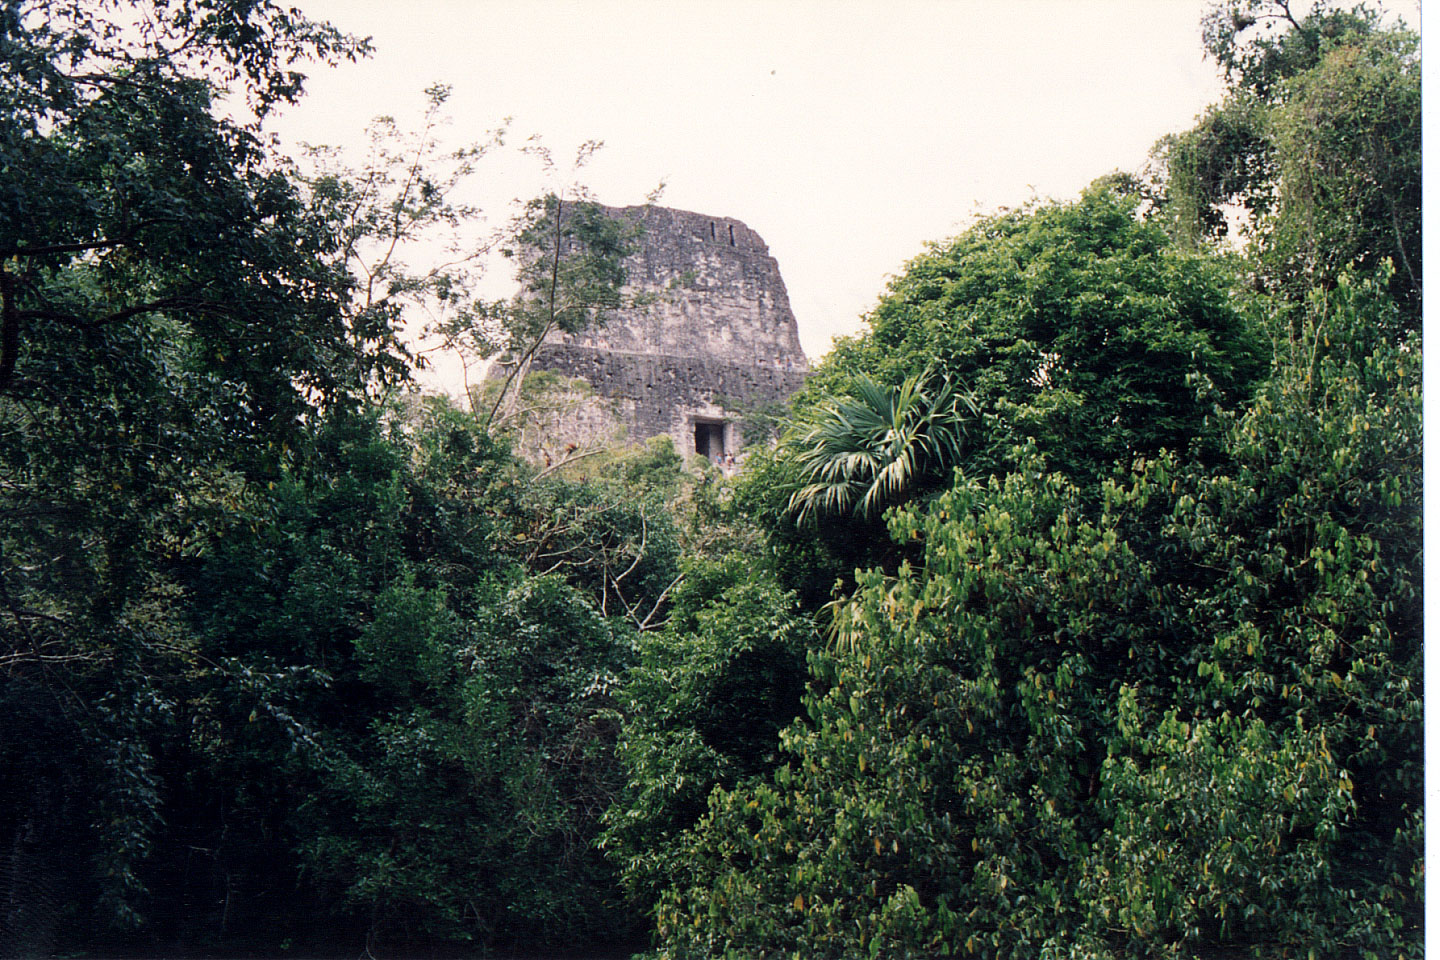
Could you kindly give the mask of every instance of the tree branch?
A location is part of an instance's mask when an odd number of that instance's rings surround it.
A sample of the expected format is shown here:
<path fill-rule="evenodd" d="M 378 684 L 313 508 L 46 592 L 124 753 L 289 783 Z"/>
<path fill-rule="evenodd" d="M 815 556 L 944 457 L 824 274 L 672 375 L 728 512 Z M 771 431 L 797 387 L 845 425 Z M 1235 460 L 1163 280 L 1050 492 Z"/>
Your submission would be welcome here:
<path fill-rule="evenodd" d="M 123 245 L 131 241 L 131 237 L 119 239 L 34 246 L 18 246 L 0 249 L 0 259 L 8 259 L 12 257 L 26 257 L 81 252 L 98 249 L 105 249 Z"/>
<path fill-rule="evenodd" d="M 129 227 L 124 235 L 113 239 L 54 244 L 14 246 L 0 249 L 0 259 L 8 259 L 12 257 L 29 257 L 84 252 L 92 250 L 108 249 L 132 243 L 141 229 L 165 222 L 173 222 L 174 218 L 156 218 L 142 221 Z"/>
<path fill-rule="evenodd" d="M 0 392 L 6 391 L 12 382 L 16 366 L 19 342 L 19 329 L 20 317 L 14 302 L 15 277 L 11 272 L 0 266 Z"/>
<path fill-rule="evenodd" d="M 547 322 L 535 341 L 522 357 L 504 383 L 494 405 L 486 419 L 485 428 L 487 432 L 510 386 L 518 378 L 520 382 L 515 384 L 515 392 L 517 399 L 530 362 L 550 331 L 557 327 L 560 265 L 562 250 L 563 213 L 564 205 L 563 196 L 557 193 L 555 199 L 554 245 L 552 255 L 551 273 L 547 295 Z"/>
<path fill-rule="evenodd" d="M 667 598 L 670 592 L 685 579 L 685 574 L 681 573 L 676 576 L 664 590 L 660 593 L 650 611 L 642 621 L 637 622 L 637 628 L 642 631 L 651 629 L 651 620 Z"/>
<path fill-rule="evenodd" d="M 129 307 L 105 316 L 88 320 L 75 315 L 52 310 L 32 310 L 20 311 L 20 317 L 26 319 L 48 319 L 76 326 L 95 327 L 125 320 L 140 314 L 167 309 L 185 309 L 233 315 L 233 309 L 218 302 L 188 297 L 167 297 Z"/>
<path fill-rule="evenodd" d="M 533 343 L 522 356 L 502 385 L 500 392 L 485 421 L 484 427 L 487 433 L 502 401 L 511 385 L 524 367 L 528 364 L 553 328 L 553 320 L 545 326 Z M 517 384 L 516 391 L 521 388 Z"/>
<path fill-rule="evenodd" d="M 559 469 L 582 459 L 596 455 L 605 452 L 604 448 L 598 448 L 596 449 L 577 454 L 560 461 L 536 474 L 534 479 L 538 480 Z"/>
<path fill-rule="evenodd" d="M 636 568 L 645 555 L 645 548 L 648 542 L 648 526 L 645 513 L 642 507 L 640 515 L 642 523 L 642 538 L 636 552 L 636 556 L 627 569 L 617 577 L 612 578 L 618 591 L 620 581 L 629 576 Z"/>

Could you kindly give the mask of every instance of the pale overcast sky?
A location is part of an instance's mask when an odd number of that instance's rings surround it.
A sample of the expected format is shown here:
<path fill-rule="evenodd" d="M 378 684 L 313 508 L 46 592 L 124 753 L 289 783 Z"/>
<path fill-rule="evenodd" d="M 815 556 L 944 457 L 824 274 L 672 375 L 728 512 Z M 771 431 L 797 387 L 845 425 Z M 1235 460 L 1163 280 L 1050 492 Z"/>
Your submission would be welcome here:
<path fill-rule="evenodd" d="M 635 0 L 299 0 L 306 13 L 375 40 L 372 59 L 312 76 L 304 104 L 287 112 L 274 127 L 288 140 L 354 145 L 371 116 L 392 113 L 403 123 L 420 117 L 425 86 L 438 81 L 452 86 L 450 139 L 458 146 L 513 116 L 514 142 L 536 132 L 561 156 L 589 138 L 606 142 L 581 176 L 603 203 L 638 204 L 663 179 L 665 205 L 743 220 L 763 237 L 781 266 L 806 352 L 814 359 L 828 350 L 832 336 L 855 333 L 889 277 L 928 242 L 958 233 L 975 213 L 1039 197 L 1072 198 L 1088 182 L 1114 169 L 1138 170 L 1158 136 L 1185 128 L 1223 92 L 1216 68 L 1201 58 L 1200 26 L 1204 0 L 820 0 L 639 2 Z M 505 200 L 530 189 L 496 171 L 483 177 L 474 199 L 503 217 Z"/>

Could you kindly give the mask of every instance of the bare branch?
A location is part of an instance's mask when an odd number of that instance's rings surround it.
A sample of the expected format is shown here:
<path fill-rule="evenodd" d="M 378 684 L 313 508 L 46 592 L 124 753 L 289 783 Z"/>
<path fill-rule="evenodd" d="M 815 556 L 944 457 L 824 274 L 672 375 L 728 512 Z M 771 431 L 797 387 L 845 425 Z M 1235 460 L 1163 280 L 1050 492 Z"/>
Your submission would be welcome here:
<path fill-rule="evenodd" d="M 645 554 L 645 550 L 648 540 L 648 526 L 645 513 L 642 507 L 640 514 L 642 525 L 642 539 L 637 549 L 635 558 L 627 569 L 613 580 L 618 590 L 620 581 L 626 578 L 630 573 L 634 571 Z"/>
<path fill-rule="evenodd" d="M 651 624 L 651 620 L 659 610 L 671 591 L 685 579 L 685 574 L 682 572 L 675 577 L 658 596 L 650 611 L 643 620 L 637 623 L 637 628 L 642 631 L 658 627 L 663 624 Z"/>
<path fill-rule="evenodd" d="M 578 453 L 552 465 L 547 467 L 536 475 L 535 479 L 538 480 L 559 469 L 582 459 L 597 455 L 606 451 L 603 447 L 580 453 Z"/>

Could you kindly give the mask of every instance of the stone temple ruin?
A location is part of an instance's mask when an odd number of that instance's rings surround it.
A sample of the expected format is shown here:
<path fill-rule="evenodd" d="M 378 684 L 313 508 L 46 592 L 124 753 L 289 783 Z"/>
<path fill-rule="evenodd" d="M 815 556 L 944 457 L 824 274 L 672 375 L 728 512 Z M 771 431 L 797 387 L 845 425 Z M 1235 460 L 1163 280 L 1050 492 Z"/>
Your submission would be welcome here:
<path fill-rule="evenodd" d="M 667 433 L 682 456 L 700 455 L 718 462 L 739 450 L 741 413 L 785 401 L 805 380 L 807 364 L 778 264 L 759 235 L 738 220 L 652 206 L 605 209 L 610 215 L 638 219 L 642 228 L 637 251 L 626 260 L 628 292 L 651 295 L 649 303 L 614 311 L 604 325 L 575 335 L 553 334 L 536 354 L 531 368 L 587 382 L 605 413 L 600 418 L 632 442 Z M 588 431 L 600 426 L 591 410 Z M 490 376 L 503 376 L 503 367 L 497 365 Z"/>

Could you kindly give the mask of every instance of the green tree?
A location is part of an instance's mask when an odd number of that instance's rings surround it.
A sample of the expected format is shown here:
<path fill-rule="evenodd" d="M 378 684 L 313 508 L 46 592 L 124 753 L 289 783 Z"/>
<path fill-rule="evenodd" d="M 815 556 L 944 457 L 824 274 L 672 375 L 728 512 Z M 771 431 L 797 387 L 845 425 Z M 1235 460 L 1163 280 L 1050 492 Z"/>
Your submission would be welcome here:
<path fill-rule="evenodd" d="M 772 458 L 754 458 L 756 470 L 740 483 L 740 496 L 769 533 L 783 577 L 812 609 L 827 598 L 833 583 L 874 562 L 894 567 L 903 555 L 874 520 L 835 518 L 816 533 L 796 532 L 788 498 L 829 469 L 865 463 L 864 457 L 829 456 L 822 440 L 827 429 L 859 439 L 836 415 L 868 380 L 899 397 L 910 381 L 910 408 L 931 438 L 927 472 L 913 493 L 948 484 L 952 466 L 974 479 L 1006 474 L 1032 448 L 1086 491 L 1116 466 L 1166 450 L 1184 453 L 1214 437 L 1213 409 L 1243 400 L 1262 370 L 1260 340 L 1237 306 L 1235 275 L 1224 261 L 1184 250 L 1158 227 L 1136 218 L 1137 202 L 1097 186 L 1074 203 L 1057 203 L 991 217 L 910 262 L 869 317 L 866 335 L 839 344 L 797 399 L 799 427 Z M 950 384 L 943 410 L 920 404 L 919 378 Z M 873 416 L 867 428 L 883 448 L 903 437 Z M 906 457 L 875 462 L 873 477 L 907 467 Z M 811 486 L 814 496 L 841 494 L 844 484 Z"/>
<path fill-rule="evenodd" d="M 33 907 L 24 929 L 6 928 L 6 949 L 52 950 L 62 909 L 77 908 L 70 935 L 140 923 L 144 892 L 140 868 L 153 849 L 163 816 L 161 741 L 176 729 L 189 679 L 213 665 L 197 649 L 181 604 L 183 572 L 213 540 L 238 529 L 250 484 L 268 477 L 317 409 L 353 403 L 370 383 L 397 380 L 405 369 L 389 327 L 344 314 L 351 282 L 326 262 L 333 245 L 329 225 L 309 215 L 292 183 L 275 170 L 257 132 L 218 118 L 212 104 L 222 89 L 243 95 L 258 116 L 299 94 L 301 62 L 356 56 L 365 45 L 269 3 L 205 0 L 184 4 L 9 3 L 0 15 L 7 78 L 0 97 L 7 120 L 0 138 L 0 517 L 0 696 L 73 736 L 40 747 L 9 736 L 1 762 L 34 770 L 39 782 L 0 801 L 0 831 L 47 865 L 34 875 L 7 875 L 6 901 Z"/>
<path fill-rule="evenodd" d="M 490 132 L 485 140 L 448 150 L 442 144 L 442 132 L 450 120 L 444 112 L 451 88 L 435 83 L 425 90 L 426 108 L 417 129 L 405 129 L 393 116 L 376 117 L 367 128 L 369 146 L 360 166 L 351 166 L 338 148 L 308 145 L 304 163 L 293 166 L 290 176 L 303 185 L 311 209 L 337 233 L 336 262 L 356 279 L 355 295 L 347 305 L 352 313 L 398 326 L 406 314 L 436 317 L 429 326 L 447 330 L 473 306 L 475 287 L 491 245 L 482 228 L 484 211 L 457 198 L 487 153 L 504 144 L 505 127 Z M 417 248 L 426 249 L 429 262 L 412 263 Z M 419 366 L 427 363 L 427 351 L 421 349 L 414 358 Z M 461 368 L 468 379 L 471 364 L 465 361 Z M 462 362 L 472 358 L 461 351 Z"/>
<path fill-rule="evenodd" d="M 8 4 L 0 21 L 8 73 L 0 98 L 13 120 L 0 137 L 0 583 L 0 703 L 5 706 L 0 834 L 14 855 L 1 875 L 0 954 L 275 952 L 288 940 L 308 950 L 371 943 L 448 949 L 464 938 L 495 945 L 624 935 L 630 920 L 611 908 L 615 873 L 590 845 L 617 782 L 609 692 L 629 661 L 634 624 L 657 612 L 676 573 L 676 531 L 654 496 L 639 503 L 607 486 L 538 478 L 468 413 L 393 397 L 409 366 L 393 329 L 401 302 L 460 303 L 465 277 L 404 266 L 396 253 L 418 230 L 468 213 L 449 200 L 450 176 L 431 176 L 428 140 L 358 185 L 340 175 L 299 178 L 294 165 L 271 154 L 260 131 L 218 117 L 218 95 L 246 93 L 257 116 L 299 93 L 298 60 L 356 55 L 364 46 L 265 2 Z"/>
<path fill-rule="evenodd" d="M 448 328 L 447 335 L 486 357 L 500 355 L 508 371 L 486 415 L 486 423 L 498 426 L 513 413 L 524 381 L 537 352 L 552 333 L 573 333 L 605 323 L 609 312 L 634 301 L 623 293 L 626 257 L 631 251 L 639 225 L 613 216 L 578 189 L 552 192 L 532 200 L 515 219 L 501 245 L 501 252 L 516 262 L 519 292 L 509 300 L 479 305 Z M 584 145 L 577 166 L 599 145 Z"/>
<path fill-rule="evenodd" d="M 441 595 L 401 581 L 377 598 L 375 619 L 355 641 L 361 678 L 381 693 L 379 708 L 364 735 L 321 756 L 322 783 L 301 813 L 304 859 L 322 886 L 332 886 L 363 922 L 368 949 L 402 949 L 473 940 L 488 948 L 555 947 L 580 942 L 609 943 L 631 934 L 633 921 L 607 903 L 615 880 L 591 843 L 601 815 L 618 785 L 609 749 L 613 736 L 602 711 L 628 657 L 629 642 L 621 621 L 606 621 L 583 596 L 556 577 L 515 577 L 482 586 L 472 619 L 458 620 Z"/>
<path fill-rule="evenodd" d="M 634 933 L 635 916 L 622 907 L 615 872 L 591 846 L 623 775 L 613 753 L 617 730 L 612 693 L 633 659 L 638 629 L 659 627 L 678 572 L 677 534 L 660 495 L 606 479 L 568 480 L 517 460 L 470 412 L 433 397 L 407 413 L 396 405 L 321 417 L 304 456 L 297 456 L 253 508 L 263 519 L 216 544 L 190 583 L 205 651 L 261 678 L 285 716 L 281 721 L 249 692 L 210 692 L 230 721 L 212 732 L 211 752 L 181 762 L 192 774 L 178 792 L 185 807 L 227 813 L 199 818 L 171 843 L 212 850 L 227 873 L 284 887 L 314 915 L 280 909 L 259 917 L 260 898 L 236 884 L 231 922 L 253 922 L 260 944 L 289 939 L 309 950 L 340 942 L 374 950 L 513 949 L 515 944 L 613 943 Z M 292 789 L 270 796 L 255 787 L 269 769 L 284 769 Z M 266 823 L 273 834 L 260 839 L 241 827 Z M 272 861 L 266 870 L 250 859 L 253 848 Z"/>
<path fill-rule="evenodd" d="M 1161 231 L 1136 219 L 1134 202 L 1097 188 L 1076 201 L 991 217 L 912 261 L 869 317 L 870 332 L 843 347 L 816 378 L 815 391 L 840 393 L 849 379 L 861 374 L 886 384 L 931 368 L 968 389 L 978 415 L 966 430 L 969 450 L 961 465 L 971 477 L 1004 470 L 1016 446 L 1034 442 L 1052 465 L 1083 485 L 1107 473 L 1114 464 L 1167 449 L 1182 453 L 1207 432 L 1205 423 L 1214 403 L 1241 399 L 1261 369 L 1258 345 L 1232 299 L 1234 281 L 1221 262 L 1180 251 Z"/>
<path fill-rule="evenodd" d="M 1418 322 L 1422 285 L 1420 201 L 1420 75 L 1417 38 L 1406 28 L 1386 25 L 1377 13 L 1361 6 L 1349 11 L 1322 3 L 1300 18 L 1285 0 L 1230 0 L 1215 6 L 1205 20 L 1206 50 L 1226 72 L 1232 89 L 1193 129 L 1163 138 L 1157 145 L 1162 216 L 1192 242 L 1227 235 L 1226 206 L 1239 206 L 1248 216 L 1246 231 L 1260 282 L 1299 302 L 1313 285 L 1334 283 L 1343 270 L 1374 277 L 1387 259 L 1395 265 L 1390 288 L 1407 326 Z"/>
<path fill-rule="evenodd" d="M 1225 427 L 1220 464 L 1148 458 L 1092 496 L 1036 462 L 1001 479 L 967 480 L 936 500 L 897 512 L 890 525 L 897 539 L 924 543 L 924 565 L 864 573 L 855 591 L 835 604 L 832 640 L 815 660 L 809 719 L 782 734 L 791 761 L 771 776 L 711 795 L 708 814 L 682 842 L 657 913 L 663 956 L 767 955 L 1193 957 L 1229 954 L 1276 958 L 1305 950 L 1372 957 L 1419 955 L 1422 895 L 1419 341 L 1388 339 L 1396 309 L 1378 289 L 1385 278 L 1316 295 L 1294 341 L 1280 348 L 1276 373 Z"/>
<path fill-rule="evenodd" d="M 779 761 L 779 731 L 800 715 L 807 652 L 816 640 L 813 623 L 797 611 L 795 600 L 735 553 L 719 559 L 699 558 L 687 563 L 685 580 L 675 589 L 664 628 L 639 635 L 637 658 L 617 695 L 623 716 L 616 756 L 626 780 L 605 816 L 607 826 L 600 843 L 619 868 L 628 893 L 648 912 L 681 853 L 681 837 L 705 812 L 707 797 L 716 786 L 732 787 L 745 778 L 770 771 Z"/>

